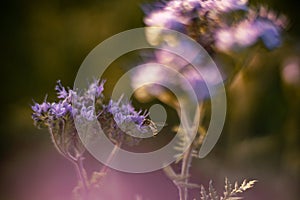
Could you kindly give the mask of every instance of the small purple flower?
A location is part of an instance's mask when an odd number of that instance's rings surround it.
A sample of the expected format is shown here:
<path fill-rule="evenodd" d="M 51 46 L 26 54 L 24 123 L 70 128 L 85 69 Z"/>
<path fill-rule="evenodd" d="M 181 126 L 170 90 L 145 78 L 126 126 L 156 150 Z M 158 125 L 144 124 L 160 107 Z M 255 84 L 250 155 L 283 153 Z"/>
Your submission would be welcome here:
<path fill-rule="evenodd" d="M 51 108 L 51 104 L 45 101 L 42 104 L 34 103 L 33 107 L 32 105 L 31 107 L 33 111 L 32 115 L 32 119 L 33 119 L 36 126 L 39 127 L 40 127 L 46 124 L 48 119 L 48 113 Z"/>
<path fill-rule="evenodd" d="M 113 117 L 115 121 L 119 127 L 121 126 L 127 130 L 128 132 L 129 130 L 125 127 L 128 126 L 126 125 L 131 126 L 133 123 L 135 127 L 131 127 L 132 128 L 142 132 L 146 131 L 141 129 L 142 124 L 146 118 L 148 114 L 147 113 L 141 114 L 141 111 L 137 112 L 134 108 L 130 102 L 125 103 L 121 102 L 121 97 L 120 99 L 117 103 L 111 100 L 110 101 L 108 105 L 104 107 L 104 111 L 108 112 L 108 113 L 112 114 Z M 145 130 L 148 131 L 148 130 L 149 129 Z M 133 130 L 132 130 L 131 131 L 135 131 Z"/>
<path fill-rule="evenodd" d="M 50 109 L 49 114 L 54 117 L 54 119 L 65 117 L 67 115 L 72 113 L 72 108 L 71 104 L 65 102 L 61 102 L 55 103 L 55 102 L 51 104 L 51 108 Z"/>
<path fill-rule="evenodd" d="M 152 135 L 152 131 L 148 126 L 144 126 L 143 123 L 145 121 L 148 114 L 146 113 L 142 114 L 142 111 L 136 111 L 130 102 L 126 101 L 121 103 L 122 97 L 117 101 L 110 100 L 108 104 L 103 106 L 103 111 L 99 114 L 98 119 L 101 125 L 102 129 L 114 143 L 120 143 L 130 145 L 135 145 L 144 137 L 148 137 Z"/>
<path fill-rule="evenodd" d="M 57 92 L 57 97 L 60 99 L 64 99 L 68 97 L 69 95 L 69 94 L 66 90 L 62 85 L 60 80 L 58 80 L 57 83 L 56 87 L 55 85 L 55 89 Z"/>
<path fill-rule="evenodd" d="M 90 84 L 87 90 L 83 91 L 81 97 L 75 90 L 67 89 L 62 85 L 60 80 L 58 80 L 55 89 L 57 93 L 57 98 L 61 100 L 57 102 L 50 103 L 45 101 L 41 104 L 35 103 L 32 107 L 33 112 L 32 117 L 35 122 L 42 123 L 47 126 L 48 125 L 53 124 L 55 120 L 70 118 L 70 120 L 73 120 L 73 116 L 77 116 L 79 115 L 83 116 L 86 120 L 93 120 L 94 118 L 95 106 L 91 103 L 95 103 L 94 98 L 98 99 L 103 97 L 102 93 L 104 89 L 103 85 L 104 85 L 105 81 L 96 80 Z"/>
<path fill-rule="evenodd" d="M 88 90 L 86 92 L 86 96 L 95 96 L 95 98 L 98 98 L 102 96 L 102 92 L 104 91 L 104 85 L 105 81 L 104 80 L 100 82 L 100 80 L 94 80 L 94 82 L 92 82 L 89 86 Z"/>
<path fill-rule="evenodd" d="M 51 107 L 50 103 L 49 103 L 45 101 L 41 104 L 36 103 L 31 107 L 34 112 L 38 114 L 40 114 L 47 113 Z"/>
<path fill-rule="evenodd" d="M 141 115 L 141 112 L 139 112 L 136 114 L 131 116 L 131 120 L 136 124 L 137 124 L 141 127 L 142 126 L 144 121 L 145 121 L 147 114 Z"/>
<path fill-rule="evenodd" d="M 94 106 L 90 106 L 86 107 L 87 106 L 82 106 L 81 111 L 80 109 L 80 113 L 81 117 L 82 117 L 87 120 L 90 121 L 92 121 L 96 119 L 95 111 L 95 107 Z"/>

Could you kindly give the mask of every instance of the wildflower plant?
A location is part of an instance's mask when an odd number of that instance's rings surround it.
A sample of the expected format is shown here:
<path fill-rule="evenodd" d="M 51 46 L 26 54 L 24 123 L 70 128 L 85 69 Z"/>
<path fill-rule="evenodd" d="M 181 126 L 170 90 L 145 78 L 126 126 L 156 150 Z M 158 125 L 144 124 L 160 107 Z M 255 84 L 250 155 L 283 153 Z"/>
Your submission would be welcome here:
<path fill-rule="evenodd" d="M 47 127 L 49 131 L 53 144 L 58 152 L 75 165 L 78 173 L 79 181 L 78 185 L 74 190 L 74 196 L 78 199 L 92 199 L 93 190 L 97 189 L 103 176 L 107 170 L 105 165 L 99 172 L 95 172 L 89 179 L 83 165 L 85 148 L 79 135 L 75 123 L 76 120 L 84 120 L 83 124 L 90 121 L 97 120 L 101 125 L 108 138 L 118 146 L 124 143 L 131 145 L 139 143 L 139 139 L 129 135 L 122 131 L 123 128 L 131 131 L 135 134 L 140 134 L 147 133 L 151 131 L 149 127 L 143 124 L 147 116 L 147 113 L 140 111 L 138 113 L 129 101 L 125 104 L 120 104 L 120 101 L 115 102 L 111 99 L 107 105 L 103 103 L 104 98 L 103 93 L 105 81 L 94 80 L 85 91 L 66 89 L 59 80 L 55 88 L 58 100 L 57 102 L 48 102 L 46 98 L 43 103 L 36 103 L 31 107 L 33 112 L 32 117 L 34 123 L 38 128 Z M 115 152 L 116 151 L 112 151 L 109 160 L 114 156 Z"/>
<path fill-rule="evenodd" d="M 155 50 L 148 56 L 144 65 L 131 73 L 131 84 L 133 88 L 139 88 L 135 93 L 136 98 L 144 100 L 150 96 L 155 97 L 176 110 L 180 119 L 183 119 L 183 125 L 174 128 L 178 135 L 178 140 L 174 150 L 178 153 L 175 157 L 176 164 L 180 166 L 180 173 L 175 172 L 171 165 L 164 166 L 164 171 L 167 177 L 174 183 L 178 190 L 180 200 L 188 200 L 190 188 L 198 188 L 201 200 L 226 200 L 241 199 L 240 194 L 253 187 L 257 180 L 244 181 L 239 185 L 236 181 L 233 186 L 226 177 L 225 182 L 224 193 L 220 196 L 213 186 L 211 181 L 207 190 L 201 185 L 190 182 L 190 170 L 193 158 L 201 156 L 201 150 L 208 136 L 208 128 L 204 121 L 204 117 L 210 117 L 208 103 L 214 95 L 218 93 L 219 86 L 229 86 L 245 66 L 245 60 L 250 59 L 244 57 L 243 53 L 255 52 L 257 47 L 262 47 L 266 50 L 270 51 L 280 46 L 283 40 L 282 33 L 287 25 L 287 20 L 283 15 L 279 15 L 264 6 L 253 7 L 245 0 L 171 0 L 144 5 L 146 30 L 145 34 L 147 41 Z M 121 96 L 118 100 L 108 99 L 107 104 L 103 94 L 105 82 L 97 79 L 88 84 L 87 90 L 64 88 L 59 80 L 55 88 L 58 101 L 48 103 L 47 98 L 40 104 L 34 102 L 32 118 L 38 128 L 47 127 L 57 151 L 74 164 L 78 172 L 79 182 L 73 192 L 76 199 L 95 199 L 99 198 L 94 191 L 99 189 L 101 179 L 107 172 L 106 166 L 89 177 L 83 167 L 83 163 L 87 140 L 93 141 L 93 138 L 85 138 L 79 133 L 81 128 L 93 121 L 98 121 L 106 137 L 115 145 L 105 163 L 110 163 L 122 145 L 137 145 L 142 139 L 154 135 L 153 131 L 157 128 L 155 123 L 149 119 L 149 113 L 141 110 L 137 111 L 126 97 Z M 229 70 L 221 65 L 217 67 L 206 57 L 211 57 L 217 61 L 220 54 L 228 56 L 237 61 L 234 65 L 233 70 Z M 198 107 L 181 112 L 180 107 L 182 101 L 189 105 L 188 98 L 182 91 L 193 92 Z M 203 48 L 200 52 L 194 45 L 174 34 L 170 30 L 184 34 Z M 176 89 L 181 94 L 176 97 L 163 86 L 169 86 Z M 100 134 L 97 129 L 88 129 L 88 136 Z M 192 120 L 188 122 L 186 115 L 192 115 Z M 196 133 L 195 137 L 191 136 L 192 131 Z M 173 52 L 181 52 L 180 56 Z M 160 66 L 167 66 L 167 70 Z M 80 121 L 80 127 L 76 126 Z"/>

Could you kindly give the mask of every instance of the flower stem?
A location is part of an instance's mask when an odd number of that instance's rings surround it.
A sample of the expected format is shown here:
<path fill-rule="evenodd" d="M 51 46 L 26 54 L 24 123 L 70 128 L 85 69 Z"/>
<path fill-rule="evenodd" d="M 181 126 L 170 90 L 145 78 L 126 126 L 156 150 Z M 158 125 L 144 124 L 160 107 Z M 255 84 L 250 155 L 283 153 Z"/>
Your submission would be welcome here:
<path fill-rule="evenodd" d="M 86 172 L 83 166 L 83 157 L 79 157 L 81 158 L 78 158 L 78 160 L 74 162 L 75 166 L 76 166 L 77 172 L 78 177 L 82 184 L 83 188 L 83 198 L 84 200 L 88 200 L 88 188 L 87 177 Z"/>
<path fill-rule="evenodd" d="M 118 144 L 115 144 L 113 149 L 107 159 L 106 162 L 105 162 L 103 167 L 101 168 L 100 173 L 106 173 L 108 170 L 108 166 L 107 166 L 113 159 L 121 146 L 121 143 L 116 143 Z"/>
<path fill-rule="evenodd" d="M 185 186 L 183 186 L 188 184 L 189 171 L 191 164 L 192 159 L 193 145 L 191 144 L 188 148 L 184 155 L 182 162 L 181 171 L 181 177 L 187 177 L 184 180 L 184 184 L 181 184 L 177 186 L 179 191 L 180 200 L 187 200 L 188 198 L 188 188 Z"/>

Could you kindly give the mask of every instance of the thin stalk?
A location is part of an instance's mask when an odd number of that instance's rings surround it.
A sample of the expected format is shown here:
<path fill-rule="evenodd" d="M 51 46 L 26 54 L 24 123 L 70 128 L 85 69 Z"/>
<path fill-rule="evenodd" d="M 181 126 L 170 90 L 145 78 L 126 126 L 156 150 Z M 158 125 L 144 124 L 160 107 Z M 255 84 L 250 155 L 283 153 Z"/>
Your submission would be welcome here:
<path fill-rule="evenodd" d="M 83 166 L 83 158 L 81 157 L 79 158 L 78 159 L 78 160 L 74 162 L 75 166 L 76 166 L 77 172 L 78 177 L 82 184 L 83 188 L 84 192 L 83 190 L 83 195 L 85 200 L 88 200 L 88 184 L 87 179 L 86 172 Z"/>
<path fill-rule="evenodd" d="M 121 143 L 118 144 L 118 142 L 115 146 L 114 144 L 114 147 L 107 159 L 106 162 L 105 162 L 103 167 L 101 168 L 100 173 L 106 173 L 108 170 L 108 166 L 107 166 L 113 159 L 121 146 Z"/>
<path fill-rule="evenodd" d="M 245 59 L 241 60 L 238 61 L 235 65 L 235 67 L 229 79 L 227 80 L 225 80 L 226 85 L 230 85 L 235 81 L 238 74 L 242 72 L 242 70 L 243 70 L 250 65 L 253 60 L 257 55 L 258 53 L 259 47 L 256 47 L 255 49 L 248 54 L 247 55 Z"/>
<path fill-rule="evenodd" d="M 179 191 L 180 200 L 187 200 L 188 198 L 188 188 L 184 185 L 187 185 L 189 180 L 189 171 L 191 164 L 192 159 L 193 145 L 190 145 L 187 150 L 184 154 L 183 161 L 182 159 L 181 173 L 181 177 L 187 177 L 184 180 L 184 184 L 181 184 L 177 186 Z"/>
<path fill-rule="evenodd" d="M 187 186 L 189 182 L 189 178 L 190 174 L 189 175 L 192 160 L 193 158 L 193 152 L 194 148 L 193 141 L 190 141 L 191 142 L 191 143 L 188 148 L 184 153 L 181 166 L 181 171 L 180 175 L 181 177 L 185 177 L 184 180 L 183 184 L 177 184 L 177 185 L 179 192 L 180 200 L 188 200 L 188 190 Z M 193 131 L 191 132 L 197 131 L 199 123 L 201 123 L 200 113 L 203 111 L 203 104 L 201 104 L 198 108 L 197 112 L 195 113 L 194 120 L 192 127 L 189 127 L 189 125 L 186 120 L 183 121 L 184 125 L 185 124 L 184 128 L 188 131 Z M 178 113 L 179 117 L 181 113 L 179 111 Z M 184 117 L 183 115 L 183 119 L 185 119 L 185 115 Z M 192 139 L 188 137 L 189 139 L 190 140 Z"/>

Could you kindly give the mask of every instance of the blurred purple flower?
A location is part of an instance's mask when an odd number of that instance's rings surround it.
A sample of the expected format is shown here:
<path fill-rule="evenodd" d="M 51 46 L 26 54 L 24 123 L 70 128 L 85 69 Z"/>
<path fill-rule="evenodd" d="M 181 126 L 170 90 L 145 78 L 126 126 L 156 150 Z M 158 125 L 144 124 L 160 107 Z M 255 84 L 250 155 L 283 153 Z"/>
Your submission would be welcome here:
<path fill-rule="evenodd" d="M 246 0 L 209 0 L 205 1 L 199 0 L 202 2 L 202 6 L 205 10 L 209 11 L 210 10 L 214 10 L 218 12 L 229 12 L 237 10 L 246 10 L 248 9 L 247 6 L 248 1 Z"/>
<path fill-rule="evenodd" d="M 171 29 L 176 30 L 182 32 L 186 32 L 189 25 L 191 25 L 196 18 L 203 20 L 205 16 L 209 12 L 213 12 L 217 13 L 222 12 L 229 12 L 237 10 L 245 10 L 247 2 L 246 0 L 205 0 L 207 1 L 199 0 L 172 0 L 165 3 L 157 3 L 153 5 L 155 8 L 150 11 L 146 12 L 146 16 L 144 20 L 145 24 L 149 26 L 157 26 Z"/>
<path fill-rule="evenodd" d="M 146 25 L 151 26 L 155 26 L 162 27 L 170 29 L 178 30 L 179 31 L 184 32 L 185 28 L 185 24 L 186 24 L 188 19 L 184 18 L 183 16 L 177 15 L 174 13 L 170 11 L 166 10 L 159 10 L 155 12 L 149 14 L 149 17 L 145 18 L 145 20 L 144 21 Z"/>
<path fill-rule="evenodd" d="M 258 12 L 253 10 L 249 11 L 247 18 L 231 26 L 223 27 L 215 31 L 216 45 L 217 49 L 224 51 L 237 51 L 251 46 L 255 44 L 260 40 L 262 41 L 266 48 L 271 50 L 280 46 L 281 42 L 281 36 L 282 32 L 286 25 L 286 20 L 284 16 L 277 17 L 274 12 L 266 10 L 264 7 L 261 7 Z"/>
<path fill-rule="evenodd" d="M 205 56 L 206 54 L 203 50 L 196 46 L 189 40 L 182 39 L 173 43 L 169 42 L 169 44 L 164 44 L 159 47 L 165 50 L 156 50 L 154 54 L 154 59 L 148 63 L 141 66 L 135 70 L 131 77 L 132 88 L 137 88 L 144 87 L 147 91 L 149 93 L 154 96 L 159 96 L 165 92 L 164 88 L 175 89 L 181 95 L 193 94 L 194 92 L 199 102 L 210 97 L 208 87 L 212 88 L 223 82 L 223 79 L 217 75 L 223 70 L 216 70 L 213 62 L 209 57 Z M 181 55 L 180 56 L 175 54 L 170 52 L 175 52 Z M 193 61 L 193 65 L 189 61 Z"/>
<path fill-rule="evenodd" d="M 144 21 L 147 26 L 155 26 L 175 30 L 187 34 L 199 43 L 212 55 L 215 49 L 222 51 L 234 51 L 254 45 L 259 41 L 262 41 L 266 48 L 271 49 L 278 47 L 281 43 L 281 34 L 286 25 L 286 19 L 282 16 L 277 17 L 275 13 L 261 6 L 257 11 L 247 6 L 247 0 L 172 0 L 165 3 L 158 3 L 154 4 L 155 9 L 146 13 Z M 225 17 L 224 15 L 238 10 L 242 10 L 246 13 L 244 19 L 240 19 Z M 152 35 L 148 42 L 153 41 L 153 37 L 158 37 L 162 34 L 154 33 L 156 34 L 147 34 Z"/>

